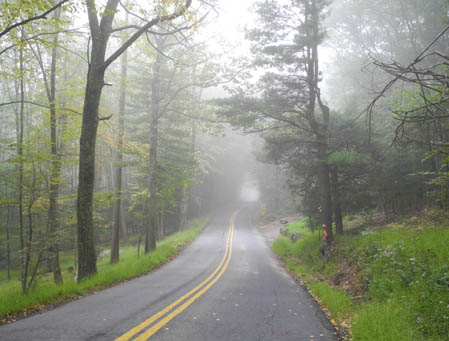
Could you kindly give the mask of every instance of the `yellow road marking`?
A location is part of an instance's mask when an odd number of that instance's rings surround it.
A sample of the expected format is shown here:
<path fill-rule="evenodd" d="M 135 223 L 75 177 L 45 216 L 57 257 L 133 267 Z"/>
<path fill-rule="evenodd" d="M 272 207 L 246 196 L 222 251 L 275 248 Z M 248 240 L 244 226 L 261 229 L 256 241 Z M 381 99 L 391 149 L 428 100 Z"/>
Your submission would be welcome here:
<path fill-rule="evenodd" d="M 226 269 L 228 265 L 231 258 L 232 250 L 232 240 L 231 242 L 231 246 L 226 263 L 225 264 L 218 275 L 206 286 L 196 294 L 171 313 L 169 314 L 141 335 L 135 339 L 138 341 L 144 341 L 148 339 L 159 330 L 167 323 L 183 311 L 208 290 L 211 286 L 215 284 L 222 275 Z M 233 236 L 233 230 L 232 233 Z"/>
<path fill-rule="evenodd" d="M 186 294 L 175 301 L 160 311 L 141 323 L 115 340 L 120 341 L 129 340 L 148 326 L 171 310 L 176 306 L 185 301 L 182 305 L 162 319 L 137 338 L 135 340 L 146 340 L 154 334 L 167 323 L 183 311 L 208 290 L 211 286 L 215 284 L 225 271 L 229 263 L 232 252 L 232 240 L 234 232 L 234 221 L 238 211 L 235 211 L 231 218 L 229 231 L 227 239 L 225 253 L 220 263 L 212 274 L 205 280 Z M 213 277 L 219 272 L 217 276 Z"/>

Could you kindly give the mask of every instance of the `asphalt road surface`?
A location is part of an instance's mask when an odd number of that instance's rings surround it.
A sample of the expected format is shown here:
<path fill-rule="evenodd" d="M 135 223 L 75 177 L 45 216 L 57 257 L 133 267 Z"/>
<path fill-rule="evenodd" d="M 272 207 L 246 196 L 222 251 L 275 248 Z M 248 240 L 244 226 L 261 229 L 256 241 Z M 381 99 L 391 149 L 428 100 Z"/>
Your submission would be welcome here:
<path fill-rule="evenodd" d="M 0 327 L 0 340 L 147 340 L 186 340 L 190 341 L 241 340 L 336 340 L 334 330 L 322 311 L 307 293 L 283 269 L 259 232 L 251 225 L 249 208 L 236 211 L 228 211 L 216 216 L 202 234 L 174 260 L 152 273 L 60 306 L 50 311 L 32 316 Z"/>

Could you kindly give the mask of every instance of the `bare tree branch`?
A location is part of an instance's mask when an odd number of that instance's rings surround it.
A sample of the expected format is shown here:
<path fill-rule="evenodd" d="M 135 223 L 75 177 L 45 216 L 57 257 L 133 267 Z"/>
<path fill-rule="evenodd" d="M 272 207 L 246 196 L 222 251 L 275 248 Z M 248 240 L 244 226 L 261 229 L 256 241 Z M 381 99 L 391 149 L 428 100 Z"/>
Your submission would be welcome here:
<path fill-rule="evenodd" d="M 44 108 L 49 109 L 50 109 L 50 107 L 46 105 L 31 101 L 24 100 L 23 103 L 33 105 Z M 0 107 L 10 105 L 21 103 L 23 102 L 21 101 L 12 101 L 8 102 L 0 103 Z M 57 110 L 67 111 L 80 115 L 81 115 L 81 113 L 75 110 L 68 108 L 61 108 Z"/>
<path fill-rule="evenodd" d="M 136 32 L 119 48 L 104 62 L 103 67 L 106 68 L 114 61 L 131 45 L 145 32 L 150 28 L 157 24 L 175 19 L 183 15 L 187 11 L 191 4 L 193 0 L 186 0 L 185 4 L 181 7 L 176 10 L 171 14 L 162 16 L 158 16 L 154 18 L 142 27 Z"/>

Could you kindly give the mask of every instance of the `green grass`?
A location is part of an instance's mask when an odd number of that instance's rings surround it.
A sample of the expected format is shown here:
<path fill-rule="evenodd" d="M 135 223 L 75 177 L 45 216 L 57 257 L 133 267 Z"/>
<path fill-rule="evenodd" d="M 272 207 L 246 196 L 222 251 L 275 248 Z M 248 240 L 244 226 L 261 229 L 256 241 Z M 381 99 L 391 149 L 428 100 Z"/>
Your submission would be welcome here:
<path fill-rule="evenodd" d="M 351 311 L 352 303 L 351 299 L 347 296 L 340 290 L 330 287 L 327 283 L 323 282 L 315 282 L 309 281 L 308 286 L 315 296 L 319 297 L 321 303 L 325 305 L 328 309 L 333 317 L 337 320 L 342 321 Z"/>
<path fill-rule="evenodd" d="M 275 239 L 272 245 L 273 248 L 276 253 L 277 254 L 282 257 L 282 256 L 286 256 L 291 255 L 293 247 L 293 243 L 290 240 L 290 239 L 284 236 L 280 236 L 276 239 Z"/>
<path fill-rule="evenodd" d="M 293 243 L 290 239 L 280 236 L 273 244 L 274 251 L 283 258 L 287 267 L 300 275 L 311 290 L 329 309 L 333 318 L 338 320 L 349 313 L 353 322 L 353 340 L 449 340 L 449 225 L 442 215 L 431 212 L 439 218 L 432 223 L 432 219 L 427 217 L 411 224 L 409 220 L 370 230 L 361 235 L 346 235 L 336 238 L 336 251 L 331 259 L 324 258 L 319 252 L 321 244 L 317 234 L 308 233 L 301 239 Z M 331 279 L 340 272 L 344 273 L 349 267 L 356 265 L 360 268 L 357 278 L 361 288 L 365 288 L 362 299 L 354 303 L 340 289 L 329 286 Z"/>
<path fill-rule="evenodd" d="M 20 283 L 16 280 L 0 284 L 0 319 L 38 309 L 46 305 L 60 303 L 97 290 L 108 287 L 116 283 L 138 276 L 160 266 L 176 255 L 179 248 L 193 241 L 200 232 L 206 223 L 207 219 L 193 221 L 185 231 L 174 234 L 159 242 L 156 250 L 146 255 L 137 256 L 137 246 L 129 246 L 121 248 L 120 262 L 113 265 L 109 264 L 109 257 L 98 260 L 98 273 L 78 284 L 73 279 L 73 274 L 63 271 L 64 285 L 55 285 L 52 280 L 51 274 L 39 277 L 35 285 L 26 296 L 22 294 Z"/>
<path fill-rule="evenodd" d="M 286 231 L 291 233 L 295 233 L 303 235 L 307 235 L 311 233 L 309 225 L 308 218 L 304 218 L 300 220 L 289 224 L 282 228 Z"/>
<path fill-rule="evenodd" d="M 424 338 L 417 336 L 413 328 L 409 328 L 413 323 L 407 311 L 396 302 L 375 302 L 377 303 L 366 304 L 357 312 L 354 315 L 352 330 L 353 340 L 366 341 L 380 340 L 385 341 L 399 341 L 424 340 Z"/>

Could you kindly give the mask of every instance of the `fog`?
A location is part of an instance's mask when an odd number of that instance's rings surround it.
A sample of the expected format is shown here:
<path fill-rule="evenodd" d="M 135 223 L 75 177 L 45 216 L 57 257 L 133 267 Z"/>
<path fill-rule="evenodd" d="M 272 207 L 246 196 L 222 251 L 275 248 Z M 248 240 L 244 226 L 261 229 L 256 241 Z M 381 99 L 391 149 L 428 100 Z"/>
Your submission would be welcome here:
<path fill-rule="evenodd" d="M 107 249 L 112 264 L 119 262 L 122 244 L 136 249 L 135 254 L 151 254 L 165 237 L 190 230 L 191 225 L 238 207 L 253 207 L 250 225 L 276 224 L 281 217 L 302 217 L 313 235 L 318 229 L 319 253 L 331 259 L 335 243 L 349 230 L 379 224 L 386 224 L 411 214 L 410 227 L 427 211 L 447 212 L 449 205 L 449 115 L 448 111 L 449 7 L 448 0 L 277 0 L 257 1 L 245 0 L 67 1 L 0 1 L 0 285 L 14 277 L 21 283 L 17 291 L 27 295 L 40 279 L 52 272 L 55 284 L 63 282 L 64 269 L 78 269 L 77 282 L 97 273 L 97 256 Z M 409 319 L 421 321 L 419 313 Z"/>
<path fill-rule="evenodd" d="M 244 202 L 252 203 L 257 202 L 260 198 L 260 193 L 259 188 L 257 184 L 254 180 L 248 179 L 242 185 L 240 191 L 240 200 Z"/>

